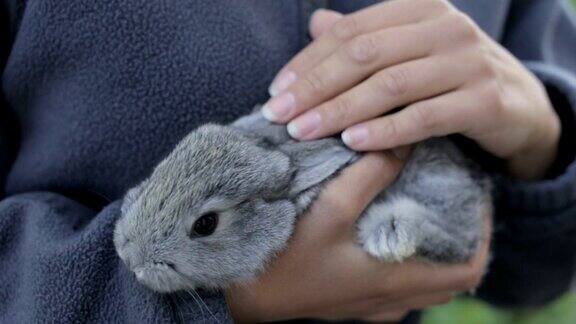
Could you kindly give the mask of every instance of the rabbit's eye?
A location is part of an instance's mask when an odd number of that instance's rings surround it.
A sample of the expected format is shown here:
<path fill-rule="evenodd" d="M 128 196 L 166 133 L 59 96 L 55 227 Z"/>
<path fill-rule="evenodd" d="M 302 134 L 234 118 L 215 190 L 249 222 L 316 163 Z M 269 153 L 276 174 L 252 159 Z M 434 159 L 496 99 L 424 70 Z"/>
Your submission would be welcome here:
<path fill-rule="evenodd" d="M 197 236 L 208 236 L 212 234 L 215 230 L 218 224 L 218 216 L 216 212 L 211 212 L 202 216 L 198 219 L 195 222 L 192 229 L 192 235 Z"/>

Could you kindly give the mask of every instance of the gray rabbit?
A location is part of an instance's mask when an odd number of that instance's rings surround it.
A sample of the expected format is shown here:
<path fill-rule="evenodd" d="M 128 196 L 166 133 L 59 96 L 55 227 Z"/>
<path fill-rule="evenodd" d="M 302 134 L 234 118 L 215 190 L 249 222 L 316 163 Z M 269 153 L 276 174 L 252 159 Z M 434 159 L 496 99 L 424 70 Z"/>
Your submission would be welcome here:
<path fill-rule="evenodd" d="M 333 138 L 304 142 L 293 141 L 286 132 L 286 127 L 267 122 L 258 110 L 226 126 L 210 124 L 200 127 L 186 136 L 155 169 L 150 177 L 126 194 L 121 209 L 121 217 L 116 225 L 114 241 L 118 254 L 138 280 L 153 290 L 164 292 L 198 288 L 223 288 L 231 283 L 251 279 L 263 271 L 270 260 L 287 244 L 297 220 L 313 202 L 326 182 L 362 155 L 345 147 L 338 139 Z M 432 139 L 417 145 L 397 181 L 373 201 L 358 221 L 358 241 L 369 254 L 383 261 L 401 261 L 409 257 L 416 257 L 435 262 L 460 262 L 470 258 L 482 236 L 484 215 L 491 205 L 489 181 L 470 163 L 448 139 Z"/>

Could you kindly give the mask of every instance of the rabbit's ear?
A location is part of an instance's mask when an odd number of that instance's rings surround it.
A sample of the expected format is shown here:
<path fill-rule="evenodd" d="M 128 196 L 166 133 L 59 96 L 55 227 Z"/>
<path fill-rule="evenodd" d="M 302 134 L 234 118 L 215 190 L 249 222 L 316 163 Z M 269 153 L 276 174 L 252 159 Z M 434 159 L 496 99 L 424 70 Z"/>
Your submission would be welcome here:
<path fill-rule="evenodd" d="M 285 125 L 275 124 L 265 119 L 261 111 L 261 106 L 257 105 L 251 114 L 240 118 L 232 123 L 231 126 L 244 132 L 250 134 L 255 134 L 266 139 L 274 144 L 283 144 L 291 140 L 291 138 L 288 133 Z"/>
<path fill-rule="evenodd" d="M 291 195 L 296 195 L 329 178 L 347 165 L 354 161 L 357 153 L 348 149 L 334 139 L 325 139 L 321 140 L 304 142 L 293 142 L 281 146 L 280 149 L 285 152 L 292 158 L 297 169 L 291 185 L 290 192 Z"/>
<path fill-rule="evenodd" d="M 143 181 L 143 182 L 136 186 L 128 190 L 124 197 L 121 207 L 121 213 L 124 214 L 128 211 L 129 207 L 133 204 L 140 195 L 141 194 L 142 190 L 146 183 L 146 181 Z"/>

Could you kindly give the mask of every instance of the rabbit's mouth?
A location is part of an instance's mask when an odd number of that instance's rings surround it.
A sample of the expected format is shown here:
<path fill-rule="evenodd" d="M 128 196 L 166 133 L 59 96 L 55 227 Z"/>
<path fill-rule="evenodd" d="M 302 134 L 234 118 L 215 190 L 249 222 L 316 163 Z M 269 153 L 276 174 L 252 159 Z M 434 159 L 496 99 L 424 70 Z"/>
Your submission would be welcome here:
<path fill-rule="evenodd" d="M 138 281 L 149 288 L 157 292 L 166 293 L 184 289 L 189 289 L 189 281 L 175 269 L 174 264 L 165 262 L 154 262 L 136 267 L 132 270 L 134 273 Z"/>

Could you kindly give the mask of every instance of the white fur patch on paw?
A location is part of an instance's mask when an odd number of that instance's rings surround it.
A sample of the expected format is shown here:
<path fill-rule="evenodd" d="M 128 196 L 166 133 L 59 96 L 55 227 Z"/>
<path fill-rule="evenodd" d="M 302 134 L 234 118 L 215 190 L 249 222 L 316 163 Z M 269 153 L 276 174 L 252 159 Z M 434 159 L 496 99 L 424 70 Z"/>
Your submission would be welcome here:
<path fill-rule="evenodd" d="M 421 240 L 421 232 L 419 229 L 418 222 L 423 220 L 426 212 L 424 208 L 412 199 L 406 198 L 397 198 L 395 199 L 381 203 L 375 203 L 368 208 L 360 220 L 358 225 L 359 229 L 359 239 L 365 251 L 377 258 L 384 261 L 394 261 L 398 262 L 414 255 Z"/>

